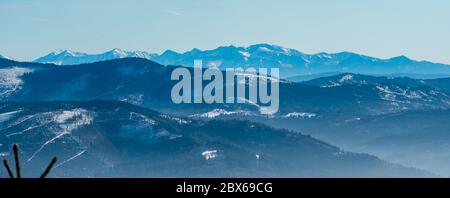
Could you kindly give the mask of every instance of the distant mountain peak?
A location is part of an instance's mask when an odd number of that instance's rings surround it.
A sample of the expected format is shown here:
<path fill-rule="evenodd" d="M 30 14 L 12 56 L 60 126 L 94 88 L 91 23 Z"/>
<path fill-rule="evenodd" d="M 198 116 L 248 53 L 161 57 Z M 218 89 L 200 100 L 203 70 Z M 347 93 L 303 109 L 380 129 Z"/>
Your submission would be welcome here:
<path fill-rule="evenodd" d="M 185 54 L 195 55 L 195 54 L 203 52 L 203 51 L 197 48 L 193 48 L 192 50 L 185 52 Z M 174 52 L 170 52 L 170 51 L 167 53 L 172 53 Z"/>
<path fill-rule="evenodd" d="M 197 48 L 194 48 L 190 51 L 193 52 L 201 52 L 201 50 Z"/>
<path fill-rule="evenodd" d="M 107 52 L 106 53 L 110 52 L 109 53 L 121 56 L 127 56 L 128 53 L 130 53 L 126 51 L 118 48 L 115 48 Z"/>
<path fill-rule="evenodd" d="M 2 59 L 6 59 L 10 60 L 12 59 L 6 56 L 4 56 L 0 54 L 0 58 Z"/>
<path fill-rule="evenodd" d="M 262 48 L 275 49 L 279 49 L 283 47 L 275 45 L 264 43 L 260 43 L 258 44 L 254 44 L 247 47 L 248 49 L 253 48 Z"/>
<path fill-rule="evenodd" d="M 397 62 L 409 63 L 414 61 L 412 60 L 406 56 L 402 55 L 400 56 L 394 57 L 388 60 L 394 61 Z"/>
<path fill-rule="evenodd" d="M 142 51 L 127 51 L 119 48 L 116 48 L 100 54 L 90 54 L 78 52 L 67 50 L 58 50 L 51 53 L 43 57 L 37 59 L 33 62 L 46 63 L 53 63 L 59 65 L 72 65 L 79 64 L 96 62 L 129 57 L 133 57 L 140 58 L 149 59 L 157 55 Z"/>
<path fill-rule="evenodd" d="M 59 49 L 61 50 L 57 50 L 47 55 L 58 56 L 56 55 L 65 56 L 73 56 L 73 57 L 86 55 L 85 53 L 73 51 L 65 49 Z"/>
<path fill-rule="evenodd" d="M 262 67 L 269 68 L 280 68 L 280 78 L 305 75 L 314 75 L 326 73 L 344 73 L 348 72 L 375 75 L 411 74 L 430 75 L 450 75 L 450 66 L 424 61 L 416 61 L 404 56 L 399 56 L 388 59 L 383 59 L 351 52 L 347 51 L 336 53 L 330 53 L 322 52 L 314 54 L 309 54 L 303 53 L 295 49 L 287 48 L 281 46 L 264 43 L 251 45 L 242 47 L 231 45 L 204 50 L 196 48 L 183 52 L 178 52 L 171 50 L 167 50 L 163 53 L 159 55 L 150 53 L 143 51 L 127 51 L 122 49 L 116 48 L 101 54 L 89 54 L 65 50 L 56 51 L 38 59 L 34 62 L 47 63 L 52 63 L 60 65 L 80 64 L 129 57 L 135 57 L 148 59 L 159 63 L 163 65 L 180 65 L 192 67 L 194 60 L 202 60 L 205 65 L 217 65 L 221 68 L 227 68 L 240 67 L 247 68 L 251 67 L 256 68 Z"/>

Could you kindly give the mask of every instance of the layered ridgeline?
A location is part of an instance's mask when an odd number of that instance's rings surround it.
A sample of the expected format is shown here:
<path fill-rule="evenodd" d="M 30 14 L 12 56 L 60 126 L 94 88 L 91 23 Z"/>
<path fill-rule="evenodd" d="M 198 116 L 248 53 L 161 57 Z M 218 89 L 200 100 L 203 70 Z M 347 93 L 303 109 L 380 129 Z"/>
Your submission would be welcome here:
<path fill-rule="evenodd" d="M 237 47 L 233 46 L 221 47 L 211 50 L 203 50 L 195 49 L 183 53 L 179 53 L 169 50 L 159 55 L 143 52 L 130 52 L 117 49 L 101 54 L 95 55 L 64 50 L 53 52 L 43 57 L 36 59 L 35 62 L 46 63 L 53 63 L 62 65 L 81 64 L 127 57 L 137 57 L 150 59 L 164 65 L 180 65 L 192 67 L 195 59 L 203 60 L 205 65 L 217 67 L 221 68 L 250 67 L 280 68 L 280 75 L 284 78 L 289 78 L 296 81 L 301 81 L 305 79 L 311 79 L 311 75 L 315 76 L 319 75 L 323 76 L 332 73 L 348 72 L 375 75 L 381 75 L 404 76 L 426 78 L 446 77 L 450 76 L 450 66 L 426 61 L 416 61 L 403 56 L 394 57 L 389 59 L 382 59 L 348 52 L 336 53 L 332 54 L 328 53 L 306 54 L 296 50 L 268 44 L 258 44 L 247 47 Z"/>
<path fill-rule="evenodd" d="M 316 137 L 348 150 L 373 154 L 409 166 L 417 167 L 446 176 L 450 175 L 450 171 L 446 165 L 450 163 L 447 157 L 450 147 L 447 143 L 448 135 L 450 112 L 450 98 L 449 89 L 450 79 L 418 80 L 410 78 L 377 77 L 347 73 L 300 83 L 280 80 L 280 112 L 270 115 L 263 115 L 259 110 L 261 104 L 173 104 L 170 97 L 170 91 L 176 81 L 170 81 L 170 74 L 175 67 L 163 66 L 149 60 L 137 58 L 127 58 L 115 60 L 63 67 L 51 64 L 26 63 L 0 59 L 0 100 L 4 102 L 23 102 L 100 99 L 122 101 L 168 113 L 197 119 L 246 120 L 261 122 L 276 128 L 286 128 Z"/>
<path fill-rule="evenodd" d="M 261 115 L 260 108 L 262 104 L 257 103 L 237 104 L 186 104 L 174 105 L 171 99 L 171 89 L 178 82 L 170 80 L 171 72 L 177 67 L 163 66 L 149 60 L 137 58 L 126 58 L 87 64 L 61 67 L 49 64 L 25 63 L 7 60 L 0 60 L 0 92 L 0 101 L 37 101 L 60 100 L 82 100 L 103 99 L 123 101 L 142 106 L 156 109 L 162 111 L 172 111 L 178 114 L 187 116 L 215 110 L 223 114 L 250 115 Z M 441 109 L 449 108 L 450 97 L 445 87 L 437 86 L 436 80 L 418 80 L 407 78 L 397 78 L 375 77 L 347 74 L 330 77 L 304 83 L 296 83 L 280 80 L 280 111 L 270 116 L 286 116 L 293 113 L 304 112 L 339 112 L 349 117 L 357 115 L 374 115 L 397 112 L 408 110 Z M 360 77 L 368 79 L 357 83 L 352 83 Z M 257 75 L 251 76 L 246 75 L 252 79 L 261 77 Z M 371 78 L 380 79 L 380 81 L 370 81 Z"/>
<path fill-rule="evenodd" d="M 102 61 L 130 57 L 150 59 L 157 55 L 142 51 L 126 51 L 118 48 L 99 54 L 90 54 L 79 52 L 72 51 L 68 50 L 59 50 L 48 54 L 35 60 L 34 62 L 43 63 L 50 63 L 58 65 L 75 65 L 80 64 L 97 62 Z"/>
<path fill-rule="evenodd" d="M 20 143 L 24 164 L 24 176 L 37 175 L 42 171 L 35 167 L 43 167 L 55 154 L 60 158 L 52 173 L 52 177 L 425 177 L 434 176 L 423 171 L 388 163 L 369 155 L 346 152 L 336 147 L 302 134 L 285 130 L 279 130 L 259 124 L 243 121 L 199 121 L 175 117 L 126 103 L 110 101 L 89 101 L 81 102 L 4 103 L 0 105 L 0 153 L 3 158 L 11 158 L 10 145 L 14 143 Z M 5 177 L 6 172 L 0 172 L 1 176 Z"/>
<path fill-rule="evenodd" d="M 348 109 L 359 109 L 349 106 L 342 106 L 333 111 L 313 111 L 290 115 L 285 118 L 263 119 L 258 120 L 270 125 L 304 132 L 324 140 L 353 151 L 370 153 L 391 161 L 422 168 L 446 176 L 450 175 L 450 170 L 446 164 L 450 163 L 448 156 L 450 147 L 448 143 L 450 136 L 448 132 L 450 128 L 450 114 L 448 97 L 450 92 L 450 78 L 430 80 L 418 80 L 407 78 L 377 77 L 353 74 L 343 74 L 335 76 L 315 79 L 302 84 L 320 87 L 326 90 L 342 90 L 338 92 L 347 95 L 348 93 L 341 91 L 350 89 L 357 90 L 349 100 L 356 99 L 353 105 L 363 104 L 369 98 L 380 98 L 393 106 L 402 107 L 396 111 L 387 112 L 382 110 L 384 104 L 372 105 L 373 114 L 355 113 L 348 113 Z M 444 99 L 441 107 L 437 108 L 430 106 L 418 109 L 413 107 L 417 105 L 416 101 L 434 101 L 430 97 L 435 96 L 440 93 Z M 371 92 L 375 89 L 379 92 Z M 332 97 L 332 94 L 325 97 Z M 413 108 L 405 107 L 409 105 Z"/>

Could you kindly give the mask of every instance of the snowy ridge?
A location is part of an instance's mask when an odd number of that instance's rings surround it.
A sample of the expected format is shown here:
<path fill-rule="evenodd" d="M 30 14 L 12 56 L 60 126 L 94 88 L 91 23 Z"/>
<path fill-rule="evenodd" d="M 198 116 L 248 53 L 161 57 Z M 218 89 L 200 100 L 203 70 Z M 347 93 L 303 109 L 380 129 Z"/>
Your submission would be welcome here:
<path fill-rule="evenodd" d="M 215 118 L 220 116 L 235 115 L 252 115 L 252 113 L 248 111 L 239 110 L 233 111 L 229 111 L 222 109 L 215 109 L 213 110 L 205 113 L 199 114 L 195 114 L 188 117 L 207 118 Z"/>
<path fill-rule="evenodd" d="M 130 112 L 130 116 L 129 119 L 132 120 L 140 121 L 150 125 L 151 126 L 156 124 L 156 121 L 150 118 L 149 118 L 144 115 L 134 112 Z"/>
<path fill-rule="evenodd" d="M 204 160 L 209 160 L 213 159 L 217 157 L 217 150 L 205 150 L 207 151 L 204 151 L 200 154 L 206 159 Z"/>
<path fill-rule="evenodd" d="M 358 73 L 372 75 L 397 74 L 403 73 L 412 75 L 416 74 L 435 75 L 446 75 L 450 76 L 450 66 L 448 65 L 424 61 L 418 61 L 412 60 L 404 56 L 400 56 L 387 59 L 382 59 L 350 52 L 330 53 L 323 52 L 312 54 L 306 54 L 297 50 L 269 44 L 256 44 L 245 47 L 223 46 L 208 50 L 200 50 L 195 48 L 190 51 L 180 53 L 170 50 L 168 50 L 161 54 L 156 54 L 143 51 L 126 51 L 117 48 L 100 54 L 91 54 L 66 50 L 59 50 L 37 59 L 33 62 L 46 63 L 53 63 L 59 65 L 75 65 L 128 57 L 137 57 L 151 60 L 163 65 L 179 65 L 193 67 L 194 60 L 202 60 L 205 66 L 221 68 L 280 68 L 280 78 L 294 77 L 293 76 L 317 74 L 335 72 L 343 72 Z"/>
<path fill-rule="evenodd" d="M 16 110 L 18 111 L 15 111 L 3 113 L 0 114 L 0 123 L 4 122 L 10 119 L 10 117 L 11 119 L 13 115 L 18 113 L 22 111 L 20 110 Z"/>
<path fill-rule="evenodd" d="M 85 125 L 89 125 L 93 122 L 93 118 L 92 113 L 84 109 L 78 108 L 69 111 L 51 112 L 50 115 L 53 115 L 53 119 L 49 122 L 55 122 L 59 124 L 59 129 L 54 129 L 54 131 L 51 131 L 52 137 L 45 142 L 29 157 L 27 161 L 30 161 L 48 145 L 63 137 L 63 136 L 70 135 L 72 131 L 81 127 Z"/>
<path fill-rule="evenodd" d="M 150 59 L 156 55 L 147 52 L 139 51 L 126 51 L 121 49 L 115 48 L 115 49 L 99 54 L 90 54 L 78 52 L 67 50 L 60 50 L 50 53 L 47 55 L 34 60 L 34 62 L 45 63 L 52 63 L 58 65 L 72 65 L 90 63 L 109 60 L 123 58 L 131 57 L 140 58 Z"/>
<path fill-rule="evenodd" d="M 312 118 L 317 116 L 317 115 L 313 113 L 301 112 L 290 112 L 292 113 L 288 113 L 282 117 L 286 118 Z"/>
<path fill-rule="evenodd" d="M 12 138 L 17 138 L 23 135 L 32 136 L 39 134 L 43 135 L 42 144 L 28 157 L 27 162 L 29 162 L 49 145 L 61 139 L 62 142 L 73 141 L 78 141 L 76 138 L 72 137 L 72 131 L 93 123 L 94 113 L 81 108 L 77 108 L 69 110 L 63 110 L 43 112 L 28 115 L 21 118 L 17 118 L 13 121 L 9 121 L 14 115 L 23 111 L 21 110 L 3 113 L 1 114 L 3 126 L 2 130 L 7 130 L 14 127 L 22 130 L 15 130 L 5 134 L 5 137 Z"/>
<path fill-rule="evenodd" d="M 186 120 L 181 118 L 176 117 L 164 114 L 159 115 L 164 118 L 173 120 L 179 123 L 180 124 L 187 124 L 192 122 L 190 120 Z"/>
<path fill-rule="evenodd" d="M 10 60 L 12 59 L 6 56 L 4 56 L 0 54 L 0 58 L 4 59 L 8 59 Z"/>
<path fill-rule="evenodd" d="M 164 65 L 180 65 L 193 67 L 193 60 L 203 60 L 204 65 L 215 65 L 219 60 L 221 69 L 226 68 L 280 68 L 280 78 L 286 78 L 299 75 L 307 75 L 334 72 L 346 72 L 366 74 L 391 74 L 402 73 L 443 74 L 450 75 L 450 66 L 443 64 L 434 63 L 425 61 L 415 61 L 403 56 L 395 57 L 387 59 L 382 59 L 350 52 L 330 53 L 323 52 L 312 54 L 306 54 L 297 50 L 269 44 L 256 44 L 245 47 L 227 46 L 222 46 L 214 49 L 206 50 L 195 49 L 181 53 L 179 53 L 169 50 L 160 55 L 153 57 L 152 60 Z"/>

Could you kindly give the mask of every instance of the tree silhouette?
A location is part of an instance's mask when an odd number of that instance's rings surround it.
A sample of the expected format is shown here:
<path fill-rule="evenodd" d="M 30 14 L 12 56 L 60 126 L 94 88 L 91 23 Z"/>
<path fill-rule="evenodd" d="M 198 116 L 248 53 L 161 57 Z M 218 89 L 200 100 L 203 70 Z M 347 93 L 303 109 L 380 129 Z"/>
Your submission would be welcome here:
<path fill-rule="evenodd" d="M 13 147 L 13 151 L 15 162 L 16 176 L 14 176 L 14 174 L 7 160 L 6 159 L 4 160 L 3 161 L 4 166 L 7 171 L 10 178 L 21 178 L 21 171 L 19 155 L 19 146 L 16 144 L 14 144 Z M 44 171 L 40 177 L 41 178 L 45 178 L 50 172 L 57 160 L 57 157 L 54 157 L 50 163 Z"/>

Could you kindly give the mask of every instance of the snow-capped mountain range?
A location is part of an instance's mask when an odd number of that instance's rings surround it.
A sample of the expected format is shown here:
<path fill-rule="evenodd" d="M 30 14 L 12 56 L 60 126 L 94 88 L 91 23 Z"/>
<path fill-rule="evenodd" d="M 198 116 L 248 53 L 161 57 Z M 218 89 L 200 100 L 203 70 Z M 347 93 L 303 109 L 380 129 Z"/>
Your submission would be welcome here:
<path fill-rule="evenodd" d="M 429 62 L 427 61 L 416 61 L 404 56 L 399 56 L 388 59 L 382 59 L 349 52 L 306 54 L 296 50 L 274 45 L 264 44 L 257 44 L 246 47 L 224 46 L 209 50 L 200 50 L 195 48 L 190 51 L 180 53 L 170 50 L 166 51 L 160 55 L 152 53 L 139 51 L 128 51 L 116 49 L 100 54 L 89 54 L 64 50 L 53 52 L 43 57 L 37 59 L 33 62 L 46 63 L 53 63 L 59 65 L 67 65 L 80 64 L 129 57 L 136 57 L 149 59 L 164 65 L 180 65 L 192 67 L 195 59 L 203 60 L 204 67 L 234 68 L 239 67 L 247 68 L 250 67 L 260 68 L 258 67 L 280 68 L 280 75 L 284 78 L 296 76 L 309 75 L 338 72 L 344 73 L 348 72 L 372 75 L 394 75 L 414 77 L 418 75 L 440 75 L 440 77 L 445 77 L 450 76 L 450 65 Z"/>
<path fill-rule="evenodd" d="M 79 52 L 72 51 L 68 50 L 60 50 L 52 52 L 47 55 L 37 59 L 33 62 L 44 63 L 52 63 L 58 65 L 73 65 L 89 63 L 97 62 L 102 61 L 122 58 L 131 57 L 150 59 L 156 55 L 147 52 L 139 51 L 127 51 L 120 49 L 115 48 L 115 49 L 99 54 L 90 54 Z"/>

